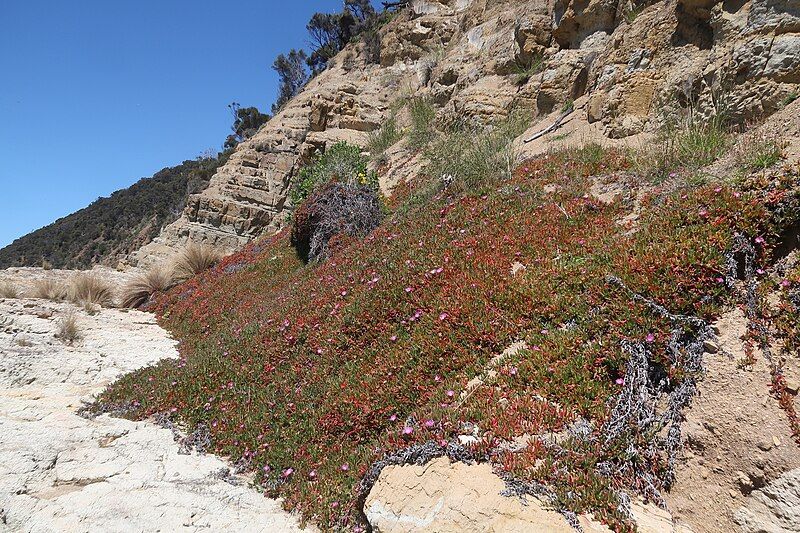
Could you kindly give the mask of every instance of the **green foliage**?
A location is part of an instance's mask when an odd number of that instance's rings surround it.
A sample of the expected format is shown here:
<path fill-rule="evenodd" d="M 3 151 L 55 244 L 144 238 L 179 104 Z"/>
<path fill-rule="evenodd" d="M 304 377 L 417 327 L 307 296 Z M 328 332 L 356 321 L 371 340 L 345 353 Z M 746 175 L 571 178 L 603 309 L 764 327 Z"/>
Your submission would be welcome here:
<path fill-rule="evenodd" d="M 280 54 L 274 62 L 272 67 L 279 76 L 279 93 L 275 102 L 272 106 L 272 113 L 275 114 L 279 112 L 283 106 L 297 94 L 299 93 L 308 81 L 309 77 L 306 67 L 307 54 L 301 49 L 292 49 L 286 55 Z"/>
<path fill-rule="evenodd" d="M 312 52 L 308 58 L 308 64 L 314 74 L 318 73 L 327 67 L 327 63 L 349 43 L 361 40 L 365 43 L 370 58 L 374 61 L 379 60 L 380 47 L 380 40 L 376 30 L 383 24 L 384 17 L 376 11 L 369 0 L 345 0 L 343 10 L 335 13 L 315 13 L 307 25 L 308 34 L 311 38 Z"/>
<path fill-rule="evenodd" d="M 407 135 L 408 146 L 416 150 L 422 149 L 430 143 L 435 138 L 436 134 L 435 126 L 436 120 L 436 112 L 432 104 L 429 100 L 422 98 L 413 98 L 408 101 L 407 106 L 410 114 L 411 122 L 410 130 Z"/>
<path fill-rule="evenodd" d="M 117 261 L 155 238 L 163 227 L 176 219 L 183 210 L 188 194 L 204 191 L 218 167 L 228 159 L 230 152 L 226 151 L 216 157 L 185 161 L 180 165 L 163 169 L 150 178 L 143 178 L 130 187 L 112 193 L 110 197 L 98 199 L 87 207 L 16 240 L 11 244 L 0 250 L 0 268 L 15 266 L 40 266 L 43 262 L 56 268 L 86 269 L 97 263 L 115 265 Z"/>
<path fill-rule="evenodd" d="M 783 152 L 781 143 L 776 139 L 757 137 L 748 137 L 742 136 L 736 146 L 736 160 L 741 170 L 746 171 L 753 171 L 764 170 L 776 164 L 781 160 Z"/>
<path fill-rule="evenodd" d="M 356 185 L 365 185 L 378 189 L 378 178 L 376 173 L 367 169 L 368 160 L 361 154 L 361 147 L 344 142 L 339 142 L 330 147 L 322 154 L 317 156 L 311 164 L 307 165 L 300 170 L 297 183 L 291 193 L 291 198 L 294 205 L 298 206 L 318 187 L 334 182 Z"/>
<path fill-rule="evenodd" d="M 489 127 L 461 124 L 454 125 L 447 131 L 443 133 L 425 149 L 424 155 L 428 162 L 424 172 L 439 181 L 453 193 L 462 193 L 492 186 L 499 181 L 508 180 L 517 164 L 517 156 L 512 147 L 513 140 L 524 132 L 530 122 L 531 116 L 522 112 L 513 112 L 509 117 Z"/>
<path fill-rule="evenodd" d="M 708 119 L 701 119 L 697 117 L 694 110 L 690 109 L 687 115 L 677 120 L 667 120 L 660 130 L 655 143 L 641 151 L 635 156 L 637 171 L 657 182 L 681 172 L 692 173 L 714 162 L 730 148 L 732 138 L 726 124 L 726 118 L 724 114 L 715 115 Z"/>
<path fill-rule="evenodd" d="M 646 5 L 642 4 L 638 5 L 632 0 L 630 0 L 623 9 L 623 17 L 628 24 L 632 24 L 635 20 L 645 9 Z"/>
<path fill-rule="evenodd" d="M 269 115 L 261 113 L 256 107 L 241 108 L 240 103 L 234 102 L 228 105 L 233 117 L 233 123 L 231 127 L 232 133 L 226 140 L 224 147 L 227 149 L 235 147 L 238 143 L 249 138 L 257 132 L 259 128 L 271 118 Z"/>
<path fill-rule="evenodd" d="M 388 148 L 392 146 L 402 138 L 402 133 L 397 126 L 397 118 L 393 115 L 386 119 L 379 129 L 371 133 L 368 142 L 367 148 L 374 160 L 380 159 Z"/>
<path fill-rule="evenodd" d="M 527 63 L 522 63 L 518 62 L 514 64 L 513 72 L 515 76 L 515 83 L 520 86 L 527 84 L 530 79 L 535 75 L 543 71 L 545 64 L 543 55 L 536 55 Z"/>

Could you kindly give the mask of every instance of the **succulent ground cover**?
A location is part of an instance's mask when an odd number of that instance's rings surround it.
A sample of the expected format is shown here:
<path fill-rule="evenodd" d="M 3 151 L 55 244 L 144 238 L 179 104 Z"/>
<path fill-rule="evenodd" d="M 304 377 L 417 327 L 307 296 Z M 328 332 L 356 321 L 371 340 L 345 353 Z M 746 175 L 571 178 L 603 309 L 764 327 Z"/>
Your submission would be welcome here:
<path fill-rule="evenodd" d="M 359 503 L 362 479 L 377 460 L 416 445 L 451 447 L 459 435 L 472 435 L 471 456 L 492 462 L 517 492 L 542 492 L 565 513 L 590 511 L 620 531 L 633 528 L 625 513 L 623 489 L 655 498 L 671 483 L 671 452 L 680 436 L 675 424 L 699 377 L 697 346 L 707 333 L 706 324 L 736 299 L 729 258 L 735 239 L 743 238 L 752 245 L 758 265 L 769 264 L 773 247 L 793 219 L 777 216 L 776 189 L 714 185 L 652 189 L 644 198 L 635 228 L 623 221 L 634 207 L 621 199 L 605 205 L 589 194 L 593 175 L 632 180 L 625 154 L 605 151 L 602 158 L 576 151 L 553 154 L 522 165 L 509 180 L 489 182 L 457 195 L 446 189 L 400 209 L 415 194 L 415 184 L 403 186 L 390 199 L 394 212 L 364 240 L 338 239 L 325 263 L 304 264 L 290 244 L 288 230 L 253 244 L 169 292 L 156 306 L 162 323 L 180 339 L 181 358 L 134 372 L 107 388 L 97 407 L 125 406 L 132 418 L 165 414 L 188 429 L 207 427 L 213 451 L 255 471 L 258 484 L 325 528 L 361 529 Z M 495 376 L 467 394 L 468 381 L 485 373 L 491 361 L 517 340 L 527 347 L 494 364 Z M 676 410 L 659 415 L 650 404 L 662 393 Z M 558 444 L 530 438 L 527 446 L 514 446 L 515 438 L 559 434 Z M 796 176 L 780 183 L 779 193 L 797 185 Z"/>

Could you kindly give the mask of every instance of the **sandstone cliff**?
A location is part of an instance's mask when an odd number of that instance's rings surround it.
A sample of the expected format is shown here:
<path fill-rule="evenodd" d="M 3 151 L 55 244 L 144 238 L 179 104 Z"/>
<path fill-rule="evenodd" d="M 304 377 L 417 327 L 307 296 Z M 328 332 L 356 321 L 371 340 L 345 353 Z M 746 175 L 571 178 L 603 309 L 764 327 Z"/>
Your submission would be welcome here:
<path fill-rule="evenodd" d="M 800 76 L 800 4 L 790 0 L 755 0 L 744 2 L 720 2 L 712 0 L 671 0 L 633 4 L 618 0 L 530 0 L 522 2 L 497 0 L 415 0 L 382 29 L 381 65 L 369 64 L 359 45 L 350 45 L 293 100 L 252 138 L 240 145 L 228 163 L 218 170 L 206 191 L 190 197 L 182 217 L 166 228 L 154 243 L 143 248 L 133 259 L 148 262 L 167 255 L 190 239 L 232 250 L 258 236 L 282 227 L 292 206 L 286 196 L 300 165 L 315 152 L 340 139 L 364 145 L 369 134 L 387 118 L 391 104 L 402 97 L 423 96 L 436 103 L 438 118 L 445 123 L 459 118 L 487 122 L 505 115 L 516 106 L 543 117 L 577 100 L 583 126 L 582 140 L 624 141 L 657 129 L 678 107 L 694 106 L 702 115 L 723 112 L 739 123 L 769 115 L 795 96 Z M 418 171 L 419 165 L 400 144 L 387 171 L 389 185 Z"/>

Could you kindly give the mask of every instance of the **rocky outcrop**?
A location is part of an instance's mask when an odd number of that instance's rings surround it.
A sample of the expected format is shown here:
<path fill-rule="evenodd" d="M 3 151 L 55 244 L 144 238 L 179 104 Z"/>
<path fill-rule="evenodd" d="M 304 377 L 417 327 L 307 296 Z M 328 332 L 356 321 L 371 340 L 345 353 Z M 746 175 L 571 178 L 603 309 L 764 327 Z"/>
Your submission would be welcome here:
<path fill-rule="evenodd" d="M 417 95 L 435 102 L 440 121 L 494 121 L 518 106 L 540 117 L 581 99 L 587 120 L 604 138 L 620 139 L 651 132 L 691 105 L 702 117 L 721 111 L 735 121 L 746 121 L 772 113 L 796 92 L 800 76 L 800 14 L 795 1 L 755 0 L 730 3 L 712 0 L 663 0 L 645 4 L 643 9 L 619 0 L 414 0 L 381 29 L 380 64 L 370 64 L 358 44 L 350 45 L 296 97 L 252 138 L 241 144 L 202 194 L 190 197 L 182 217 L 135 256 L 140 262 L 162 257 L 189 240 L 206 242 L 230 250 L 284 225 L 292 208 L 287 195 L 300 166 L 315 152 L 340 139 L 363 144 L 390 114 L 392 102 Z M 408 166 L 414 155 L 395 148 L 392 160 L 402 167 L 402 176 L 414 175 L 420 168 L 420 161 Z"/>
<path fill-rule="evenodd" d="M 447 457 L 432 460 L 425 465 L 386 466 L 365 502 L 365 514 L 375 532 L 384 533 L 458 532 L 479 533 L 571 533 L 576 531 L 563 516 L 536 498 L 528 497 L 524 500 L 503 495 L 505 484 L 487 464 L 451 463 Z M 654 506 L 634 503 L 632 512 L 641 533 L 692 533 L 687 527 L 673 524 L 670 514 Z M 579 520 L 582 530 L 589 533 L 607 533 L 609 529 L 588 516 L 580 516 Z"/>

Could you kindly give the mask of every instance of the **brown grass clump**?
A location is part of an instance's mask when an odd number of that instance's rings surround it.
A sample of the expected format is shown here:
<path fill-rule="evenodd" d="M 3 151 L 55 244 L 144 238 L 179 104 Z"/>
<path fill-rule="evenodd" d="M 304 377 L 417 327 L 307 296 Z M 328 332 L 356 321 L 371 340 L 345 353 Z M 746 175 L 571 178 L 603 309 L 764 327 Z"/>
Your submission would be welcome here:
<path fill-rule="evenodd" d="M 222 254 L 217 250 L 210 246 L 202 244 L 190 243 L 177 255 L 173 270 L 175 281 L 184 281 L 212 267 L 222 258 Z"/>
<path fill-rule="evenodd" d="M 67 344 L 72 344 L 82 336 L 78 325 L 77 318 L 74 312 L 69 312 L 61 319 L 55 336 Z"/>
<path fill-rule="evenodd" d="M 17 286 L 10 282 L 4 282 L 0 284 L 0 298 L 4 298 L 13 299 L 20 298 L 22 293 Z"/>
<path fill-rule="evenodd" d="M 39 279 L 34 282 L 33 289 L 31 293 L 31 298 L 44 299 L 55 301 L 64 301 L 67 297 L 67 289 L 63 284 L 52 279 Z"/>
<path fill-rule="evenodd" d="M 165 291 L 175 284 L 172 272 L 161 268 L 150 268 L 152 269 L 138 275 L 124 287 L 122 297 L 121 306 L 128 308 L 137 308 L 145 304 L 149 301 L 153 294 Z"/>
<path fill-rule="evenodd" d="M 74 277 L 71 282 L 69 293 L 69 298 L 73 303 L 90 304 L 96 304 L 102 306 L 108 306 L 112 304 L 113 300 L 113 293 L 110 285 L 97 276 L 92 274 L 82 273 Z"/>

